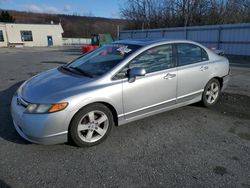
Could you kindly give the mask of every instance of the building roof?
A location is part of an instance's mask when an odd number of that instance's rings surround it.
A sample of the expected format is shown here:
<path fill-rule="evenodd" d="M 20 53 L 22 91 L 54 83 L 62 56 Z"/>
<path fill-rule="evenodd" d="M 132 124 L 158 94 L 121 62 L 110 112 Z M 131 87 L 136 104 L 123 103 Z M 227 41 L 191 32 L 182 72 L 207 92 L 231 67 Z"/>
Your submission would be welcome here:
<path fill-rule="evenodd" d="M 18 23 L 4 22 L 0 22 L 0 25 L 47 25 L 45 26 L 50 25 L 55 25 L 56 26 L 61 25 L 61 23 L 55 24 L 49 24 L 51 23 L 46 24 L 34 23 Z"/>

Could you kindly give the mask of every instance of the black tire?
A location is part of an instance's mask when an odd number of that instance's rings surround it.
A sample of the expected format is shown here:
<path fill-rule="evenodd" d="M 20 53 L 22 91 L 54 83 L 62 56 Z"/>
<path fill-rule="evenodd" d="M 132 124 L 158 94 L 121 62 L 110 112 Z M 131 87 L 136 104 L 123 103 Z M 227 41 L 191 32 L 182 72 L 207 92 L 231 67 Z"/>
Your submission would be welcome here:
<path fill-rule="evenodd" d="M 215 105 L 218 101 L 220 97 L 221 91 L 221 86 L 219 81 L 217 81 L 219 80 L 214 78 L 210 80 L 205 87 L 203 92 L 202 97 L 201 104 L 206 107 L 209 107 Z M 210 96 L 207 95 L 207 91 L 208 93 L 211 89 L 211 85 L 214 84 L 217 86 L 218 86 L 218 94 L 216 98 L 213 102 L 210 101 L 211 102 L 207 102 L 209 101 L 208 97 Z"/>
<path fill-rule="evenodd" d="M 100 103 L 94 103 L 83 108 L 78 112 L 76 114 L 73 118 L 70 124 L 69 131 L 69 136 L 70 141 L 73 141 L 77 146 L 82 147 L 88 147 L 96 145 L 104 141 L 107 137 L 112 129 L 112 128 L 114 124 L 114 120 L 112 112 L 110 111 L 108 107 Z M 81 119 L 86 116 L 87 116 L 88 113 L 92 112 L 95 111 L 101 112 L 106 115 L 106 116 L 108 120 L 108 126 L 104 135 L 98 140 L 90 143 L 91 142 L 86 142 L 78 135 L 81 133 L 78 133 L 78 128 L 80 121 L 84 121 Z M 83 130 L 85 131 L 89 131 L 89 129 L 87 130 Z M 96 132 L 92 130 L 92 132 Z"/>

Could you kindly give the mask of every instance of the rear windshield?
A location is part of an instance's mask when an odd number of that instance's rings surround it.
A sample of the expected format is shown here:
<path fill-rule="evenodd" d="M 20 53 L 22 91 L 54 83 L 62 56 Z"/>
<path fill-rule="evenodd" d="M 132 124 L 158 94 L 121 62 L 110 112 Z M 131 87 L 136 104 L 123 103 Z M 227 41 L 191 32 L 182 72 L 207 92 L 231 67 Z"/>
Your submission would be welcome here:
<path fill-rule="evenodd" d="M 137 45 L 117 44 L 110 44 L 99 48 L 77 59 L 68 65 L 67 66 L 67 67 L 77 69 L 90 75 L 94 77 L 96 76 L 100 76 L 106 73 L 112 69 L 122 61 L 128 56 L 140 48 L 141 47 Z"/>

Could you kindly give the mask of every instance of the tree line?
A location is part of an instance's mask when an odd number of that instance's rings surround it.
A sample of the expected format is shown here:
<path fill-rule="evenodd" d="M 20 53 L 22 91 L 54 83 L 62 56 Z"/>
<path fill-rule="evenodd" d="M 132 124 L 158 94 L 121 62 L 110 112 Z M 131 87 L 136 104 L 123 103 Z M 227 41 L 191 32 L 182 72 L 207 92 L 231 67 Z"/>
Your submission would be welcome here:
<path fill-rule="evenodd" d="M 127 29 L 144 29 L 166 27 L 193 26 L 196 25 L 225 24 L 233 23 L 237 23 L 250 22 L 250 0 L 127 0 L 125 4 L 120 8 L 121 14 L 122 17 L 131 21 Z"/>
<path fill-rule="evenodd" d="M 15 22 L 15 21 L 14 17 L 10 15 L 8 11 L 2 11 L 0 15 L 0 22 L 6 22 L 11 23 Z"/>
<path fill-rule="evenodd" d="M 82 16 L 69 15 L 59 14 L 33 13 L 32 12 L 16 11 L 11 10 L 7 11 L 3 10 L 2 13 L 0 10 L 0 22 L 6 22 L 10 23 L 11 22 L 29 24 L 50 24 L 52 20 L 55 25 L 61 23 L 64 31 L 63 37 L 76 38 L 89 38 L 92 34 L 105 33 L 110 33 L 113 37 L 117 37 L 117 26 L 119 25 L 121 29 L 128 27 L 127 26 L 127 21 L 119 19 L 112 19 L 96 17 Z"/>

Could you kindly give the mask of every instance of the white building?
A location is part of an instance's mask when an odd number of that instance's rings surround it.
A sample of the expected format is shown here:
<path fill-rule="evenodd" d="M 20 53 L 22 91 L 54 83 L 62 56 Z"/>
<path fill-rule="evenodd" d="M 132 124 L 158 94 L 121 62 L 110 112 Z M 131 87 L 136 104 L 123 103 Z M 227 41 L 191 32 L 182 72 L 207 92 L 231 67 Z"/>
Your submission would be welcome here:
<path fill-rule="evenodd" d="M 62 41 L 62 37 L 63 29 L 61 25 L 61 24 L 56 25 L 54 24 L 25 24 L 5 23 L 0 23 L 0 47 L 17 46 L 30 46 L 28 47 L 37 46 L 62 46 L 63 42 Z"/>

